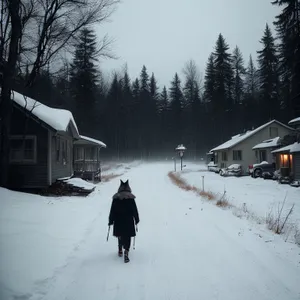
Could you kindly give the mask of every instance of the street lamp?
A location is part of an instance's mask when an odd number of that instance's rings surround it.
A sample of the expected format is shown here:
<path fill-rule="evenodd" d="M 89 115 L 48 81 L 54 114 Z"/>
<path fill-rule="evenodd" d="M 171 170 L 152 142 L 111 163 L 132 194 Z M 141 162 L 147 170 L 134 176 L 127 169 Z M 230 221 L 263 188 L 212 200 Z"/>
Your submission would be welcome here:
<path fill-rule="evenodd" d="M 182 170 L 182 165 L 183 167 L 182 163 L 184 152 L 186 149 L 187 148 L 183 146 L 183 144 L 179 145 L 178 145 L 176 149 L 175 149 L 179 156 L 180 156 L 181 164 L 181 172 Z"/>

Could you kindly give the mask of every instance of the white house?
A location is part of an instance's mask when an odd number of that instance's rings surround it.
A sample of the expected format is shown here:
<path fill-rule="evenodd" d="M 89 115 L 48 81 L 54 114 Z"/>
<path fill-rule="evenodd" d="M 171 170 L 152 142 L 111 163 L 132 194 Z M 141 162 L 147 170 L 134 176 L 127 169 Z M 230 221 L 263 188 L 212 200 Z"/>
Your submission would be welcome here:
<path fill-rule="evenodd" d="M 248 131 L 234 136 L 229 140 L 222 144 L 210 150 L 211 153 L 212 151 L 215 155 L 215 162 L 219 168 L 225 168 L 233 164 L 240 164 L 242 167 L 244 172 L 247 172 L 249 165 L 263 161 L 262 159 L 266 158 L 270 159 L 270 157 L 264 156 L 263 152 L 257 152 L 252 150 L 253 147 L 258 146 L 262 151 L 262 147 L 267 143 L 273 143 L 278 142 L 279 137 L 283 137 L 289 134 L 294 131 L 294 129 L 276 120 L 273 120 L 253 130 Z M 260 144 L 264 142 L 264 145 Z M 273 161 L 269 161 L 270 163 Z"/>

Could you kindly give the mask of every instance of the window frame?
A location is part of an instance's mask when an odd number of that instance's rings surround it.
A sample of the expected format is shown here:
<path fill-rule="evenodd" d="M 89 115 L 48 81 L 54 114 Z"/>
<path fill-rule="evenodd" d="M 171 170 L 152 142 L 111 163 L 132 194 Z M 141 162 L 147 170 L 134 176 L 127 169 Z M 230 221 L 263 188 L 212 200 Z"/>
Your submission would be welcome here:
<path fill-rule="evenodd" d="M 61 159 L 60 161 L 61 155 L 61 138 L 60 136 L 56 136 L 55 139 L 55 159 L 56 163 L 60 163 Z"/>
<path fill-rule="evenodd" d="M 228 159 L 228 155 L 227 151 L 222 151 L 221 154 L 221 159 L 222 161 L 226 161 L 227 163 Z"/>
<path fill-rule="evenodd" d="M 267 161 L 267 151 L 265 149 L 261 149 L 260 151 L 259 149 L 259 163 L 264 162 L 262 161 Z M 263 156 L 265 156 L 265 159 L 263 159 Z"/>
<path fill-rule="evenodd" d="M 232 158 L 233 156 L 233 161 L 242 161 L 243 160 L 242 157 L 242 150 L 233 150 L 232 155 L 233 153 Z M 236 153 L 240 153 L 240 159 L 239 157 L 237 158 L 236 159 L 235 154 L 238 154 Z"/>
<path fill-rule="evenodd" d="M 31 159 L 26 159 L 24 149 L 22 154 L 23 158 L 21 159 L 16 159 L 12 158 L 12 148 L 10 144 L 10 146 L 9 163 L 14 164 L 36 164 L 37 162 L 37 136 L 35 135 L 12 135 L 9 137 L 10 143 L 12 139 L 13 140 L 17 140 L 21 141 L 26 140 L 32 140 L 33 142 L 33 158 Z"/>

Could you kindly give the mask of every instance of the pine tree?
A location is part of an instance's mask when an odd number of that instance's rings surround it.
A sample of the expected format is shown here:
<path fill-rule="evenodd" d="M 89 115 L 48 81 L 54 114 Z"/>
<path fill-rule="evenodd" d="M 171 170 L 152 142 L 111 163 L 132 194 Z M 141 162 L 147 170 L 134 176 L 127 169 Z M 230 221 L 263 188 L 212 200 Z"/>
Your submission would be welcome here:
<path fill-rule="evenodd" d="M 259 116 L 261 109 L 259 106 L 259 87 L 258 72 L 255 66 L 251 55 L 250 54 L 248 65 L 245 74 L 244 89 L 244 93 L 245 91 L 243 105 L 244 112 L 243 116 L 244 120 L 244 128 L 249 128 L 256 127 L 261 125 L 261 116 Z"/>
<path fill-rule="evenodd" d="M 122 80 L 123 84 L 123 92 L 125 96 L 126 94 L 126 97 L 131 97 L 132 95 L 130 79 L 129 75 L 127 71 L 127 69 L 124 74 L 124 76 Z"/>
<path fill-rule="evenodd" d="M 250 95 L 254 100 L 257 95 L 258 89 L 258 81 L 257 70 L 254 64 L 252 57 L 250 54 L 248 66 L 245 73 L 245 92 L 249 98 Z"/>
<path fill-rule="evenodd" d="M 258 55 L 258 60 L 259 70 L 258 70 L 260 86 L 260 98 L 262 109 L 262 115 L 263 121 L 269 120 L 275 118 L 278 113 L 279 107 L 279 97 L 278 90 L 279 86 L 278 69 L 278 58 L 277 56 L 274 38 L 267 23 L 264 34 L 261 40 L 262 50 L 257 51 Z"/>
<path fill-rule="evenodd" d="M 140 76 L 140 85 L 141 93 L 144 97 L 144 95 L 149 93 L 150 92 L 149 85 L 149 76 L 147 72 L 147 69 L 144 64 Z"/>
<path fill-rule="evenodd" d="M 224 111 L 230 109 L 232 105 L 233 80 L 232 61 L 231 55 L 228 51 L 229 47 L 221 33 L 217 41 L 214 54 L 215 58 L 214 64 L 215 66 L 215 76 L 216 96 L 219 102 L 217 106 L 218 106 L 218 111 Z"/>
<path fill-rule="evenodd" d="M 122 154 L 122 150 L 123 144 L 122 146 L 123 138 L 122 125 L 124 121 L 122 117 L 123 117 L 123 112 L 122 105 L 123 99 L 122 87 L 118 78 L 117 74 L 115 74 L 108 93 L 107 100 L 107 104 L 105 109 L 106 113 L 105 119 L 106 121 L 108 131 L 106 136 L 107 144 L 109 144 L 111 149 L 112 149 L 113 155 L 117 155 L 118 159 Z"/>
<path fill-rule="evenodd" d="M 244 90 L 243 92 L 244 82 L 244 75 L 245 73 L 244 62 L 242 54 L 237 45 L 233 52 L 232 59 L 232 66 L 234 73 L 234 102 L 239 105 L 242 101 Z"/>
<path fill-rule="evenodd" d="M 234 79 L 232 65 L 232 58 L 229 52 L 229 47 L 221 33 L 216 43 L 214 55 L 215 59 L 214 61 L 215 71 L 215 95 L 214 100 L 215 100 L 212 104 L 212 108 L 215 126 L 220 126 L 221 130 L 221 135 L 222 139 L 226 139 L 231 135 L 232 131 L 232 126 L 235 125 L 228 121 L 234 119 L 233 104 L 233 97 Z"/>
<path fill-rule="evenodd" d="M 71 87 L 74 97 L 80 101 L 85 101 L 82 99 L 93 101 L 93 96 L 95 87 L 96 87 L 98 75 L 98 71 L 94 63 L 98 62 L 96 44 L 97 46 L 96 36 L 94 32 L 90 29 L 84 28 L 81 33 L 77 47 L 76 45 L 75 55 L 73 61 L 71 65 Z"/>
<path fill-rule="evenodd" d="M 280 68 L 283 85 L 283 97 L 289 116 L 287 117 L 291 118 L 291 109 L 293 109 L 293 114 L 296 118 L 300 113 L 300 84 L 299 86 L 300 78 L 300 4 L 299 0 L 275 0 L 271 4 L 283 7 L 282 12 L 277 16 L 274 24 L 281 42 L 279 49 L 280 61 Z"/>
<path fill-rule="evenodd" d="M 158 90 L 157 82 L 155 77 L 153 72 L 150 79 L 150 95 L 155 102 L 155 104 L 158 100 L 159 95 Z"/>
<path fill-rule="evenodd" d="M 205 74 L 204 89 L 204 101 L 207 102 L 213 103 L 215 101 L 215 97 L 216 87 L 215 88 L 216 73 L 214 61 L 214 56 L 212 53 L 209 57 L 207 64 Z"/>
<path fill-rule="evenodd" d="M 177 73 L 176 73 L 172 82 L 171 83 L 170 92 L 170 96 L 171 104 L 173 108 L 177 107 L 177 111 L 180 111 L 182 107 L 183 95 L 181 88 L 181 82 Z"/>
<path fill-rule="evenodd" d="M 78 43 L 75 48 L 75 54 L 71 65 L 70 80 L 70 92 L 73 100 L 72 101 L 73 109 L 76 119 L 82 131 L 88 131 L 88 121 L 95 120 L 96 116 L 93 114 L 95 107 L 95 103 L 97 96 L 98 71 L 95 64 L 98 60 L 97 55 L 97 43 L 96 36 L 93 30 L 86 28 L 84 28 L 81 32 Z M 90 107 L 90 111 L 86 112 L 86 107 Z"/>
<path fill-rule="evenodd" d="M 172 80 L 169 94 L 170 100 L 170 112 L 171 116 L 170 121 L 170 126 L 172 129 L 172 133 L 173 141 L 177 140 L 179 141 L 183 138 L 182 117 L 182 112 L 183 94 L 181 88 L 181 82 L 177 73 L 176 73 L 173 80 Z"/>
<path fill-rule="evenodd" d="M 133 97 L 135 100 L 136 102 L 139 98 L 140 94 L 140 85 L 139 80 L 140 79 L 136 78 L 132 85 L 132 91 Z"/>
<path fill-rule="evenodd" d="M 164 86 L 159 98 L 159 113 L 162 113 L 163 111 L 167 111 L 169 106 L 168 95 L 168 94 L 166 86 Z"/>
<path fill-rule="evenodd" d="M 159 97 L 157 109 L 159 121 L 159 125 L 160 129 L 159 128 L 158 134 L 160 139 L 159 144 L 161 145 L 160 148 L 163 155 L 164 152 L 168 153 L 169 143 L 169 131 L 170 127 L 169 120 L 169 111 L 170 113 L 169 107 L 169 103 L 168 94 L 166 86 L 164 86 L 162 91 L 159 95 Z"/>

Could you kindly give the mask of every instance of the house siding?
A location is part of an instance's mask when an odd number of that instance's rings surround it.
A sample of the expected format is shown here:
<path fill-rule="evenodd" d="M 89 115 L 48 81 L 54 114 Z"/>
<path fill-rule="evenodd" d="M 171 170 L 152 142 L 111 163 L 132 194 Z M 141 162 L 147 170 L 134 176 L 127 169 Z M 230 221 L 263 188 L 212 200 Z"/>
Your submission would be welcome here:
<path fill-rule="evenodd" d="M 10 188 L 42 188 L 47 186 L 47 158 L 48 136 L 48 130 L 30 118 L 28 118 L 18 109 L 14 108 L 12 115 L 11 131 L 11 135 L 32 135 L 36 136 L 37 159 L 35 164 L 15 163 L 9 163 L 9 174 L 8 183 Z"/>
<path fill-rule="evenodd" d="M 294 176 L 295 180 L 300 180 L 300 152 L 295 152 L 297 153 L 293 153 L 294 167 Z"/>
<path fill-rule="evenodd" d="M 257 162 L 255 151 L 251 149 L 256 145 L 267 139 L 274 138 L 274 136 L 270 136 L 270 127 L 276 127 L 278 130 L 278 136 L 282 137 L 292 132 L 287 128 L 276 123 L 273 123 L 248 138 L 240 143 L 229 149 L 223 151 L 227 151 L 227 161 L 222 161 L 222 153 L 221 155 L 222 150 L 216 151 L 218 154 L 218 167 L 227 167 L 233 164 L 240 164 L 242 167 L 244 172 L 247 172 L 248 166 L 252 164 Z M 233 150 L 242 150 L 242 160 L 239 161 L 233 160 Z M 274 161 L 273 156 L 270 150 L 267 151 L 268 162 L 271 163 Z"/>
<path fill-rule="evenodd" d="M 51 147 L 52 169 L 51 176 L 52 182 L 54 182 L 60 178 L 69 177 L 73 175 L 73 139 L 71 136 L 63 135 L 58 135 L 52 134 L 51 139 Z M 68 141 L 67 154 L 67 158 L 68 158 L 65 164 L 63 162 L 62 147 L 63 143 Z M 60 149 L 59 158 L 57 161 L 56 144 L 56 136 L 60 138 Z"/>

